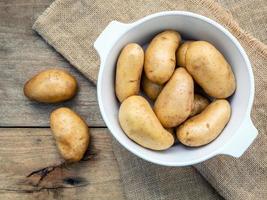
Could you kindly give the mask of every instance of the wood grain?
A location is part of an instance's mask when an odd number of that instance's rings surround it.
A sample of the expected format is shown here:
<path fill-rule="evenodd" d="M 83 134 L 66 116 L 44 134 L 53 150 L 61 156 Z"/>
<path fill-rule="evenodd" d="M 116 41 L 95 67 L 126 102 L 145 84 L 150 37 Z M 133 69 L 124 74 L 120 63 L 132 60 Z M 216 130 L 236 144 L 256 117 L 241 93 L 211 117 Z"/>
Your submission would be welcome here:
<path fill-rule="evenodd" d="M 69 199 L 122 199 L 124 198 L 117 164 L 112 151 L 111 143 L 111 139 L 107 129 L 101 128 L 91 129 L 91 142 L 90 147 L 83 160 L 75 164 L 64 164 L 56 148 L 54 140 L 51 134 L 50 129 L 46 128 L 2 128 L 0 131 L 0 199 L 42 199 L 61 199 L 65 197 L 69 197 Z"/>
<path fill-rule="evenodd" d="M 100 114 L 97 102 L 96 91 L 95 86 L 91 83 L 73 67 L 38 35 L 31 29 L 33 24 L 36 19 L 52 2 L 51 0 L 35 1 L 37 0 L 0 0 L 0 71 L 0 126 L 5 126 L 9 127 L 18 126 L 32 126 L 45 127 L 49 126 L 49 115 L 52 110 L 61 106 L 67 106 L 72 108 L 84 117 L 89 125 L 99 127 L 105 126 Z M 73 100 L 60 104 L 50 105 L 29 101 L 23 94 L 23 85 L 28 79 L 38 72 L 45 69 L 54 67 L 63 68 L 70 72 L 77 78 L 79 85 L 79 90 L 78 94 Z"/>
<path fill-rule="evenodd" d="M 52 110 L 61 106 L 68 106 L 80 113 L 90 126 L 100 127 L 105 126 L 100 114 L 96 98 L 96 88 L 38 35 L 30 28 L 38 16 L 51 4 L 54 0 L 0 0 L 0 103 L 0 127 L 49 127 L 49 115 Z M 84 160 L 75 164 L 64 164 L 57 151 L 54 140 L 48 128 L 0 128 L 0 199 L 114 199 L 124 199 L 117 163 L 112 152 L 110 137 L 106 128 L 91 129 L 92 141 L 90 149 L 87 153 Z M 78 95 L 71 101 L 54 105 L 42 104 L 30 101 L 23 96 L 23 85 L 27 80 L 39 71 L 53 67 L 64 68 L 77 78 L 79 85 Z"/>

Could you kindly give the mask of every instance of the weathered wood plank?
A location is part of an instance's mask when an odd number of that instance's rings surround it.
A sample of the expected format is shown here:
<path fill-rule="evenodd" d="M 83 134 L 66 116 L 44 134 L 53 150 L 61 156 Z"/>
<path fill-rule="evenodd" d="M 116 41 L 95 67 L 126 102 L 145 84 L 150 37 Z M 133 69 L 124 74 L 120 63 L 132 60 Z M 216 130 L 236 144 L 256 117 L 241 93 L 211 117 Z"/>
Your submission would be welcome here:
<path fill-rule="evenodd" d="M 100 114 L 97 102 L 96 93 L 96 88 L 51 47 L 40 38 L 31 28 L 36 18 L 51 4 L 52 0 L 35 1 L 31 0 L 6 0 L 0 2 L 0 72 L 0 126 L 49 126 L 49 113 L 54 109 L 60 106 L 67 106 L 72 108 L 82 115 L 90 126 L 105 126 Z M 23 96 L 23 86 L 26 81 L 35 74 L 40 71 L 52 67 L 56 67 L 63 68 L 71 72 L 77 78 L 80 89 L 77 96 L 71 101 L 55 105 L 40 104 L 35 102 L 31 102 Z"/>
<path fill-rule="evenodd" d="M 91 142 L 89 150 L 86 154 L 85 159 L 75 164 L 60 165 L 63 161 L 60 157 L 56 148 L 55 143 L 49 128 L 2 128 L 0 131 L 0 199 L 66 199 L 124 199 L 117 163 L 112 152 L 111 139 L 107 129 L 101 128 L 91 129 Z"/>

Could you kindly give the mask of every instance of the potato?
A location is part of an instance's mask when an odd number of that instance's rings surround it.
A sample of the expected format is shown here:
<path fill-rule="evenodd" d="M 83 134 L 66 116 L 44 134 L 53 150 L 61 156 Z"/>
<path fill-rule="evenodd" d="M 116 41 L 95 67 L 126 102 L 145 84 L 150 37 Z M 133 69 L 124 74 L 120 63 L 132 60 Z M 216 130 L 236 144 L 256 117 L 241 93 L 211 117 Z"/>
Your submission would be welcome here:
<path fill-rule="evenodd" d="M 156 100 L 154 106 L 154 110 L 156 115 L 161 123 L 164 127 L 169 128 L 177 126 L 187 119 L 190 114 L 192 110 L 193 103 L 194 97 L 194 85 L 193 80 L 189 73 L 184 68 L 180 67 L 181 68 L 176 69 L 174 73 L 171 78 L 164 87 Z"/>
<path fill-rule="evenodd" d="M 173 135 L 163 128 L 146 99 L 140 96 L 132 96 L 123 101 L 120 107 L 119 112 L 119 120 L 121 127 L 127 136 L 138 144 L 144 147 L 155 150 L 162 150 L 167 149 L 173 145 L 174 139 Z"/>
<path fill-rule="evenodd" d="M 209 143 L 215 139 L 222 131 L 228 122 L 230 118 L 231 112 L 231 108 L 229 103 L 225 100 L 216 100 L 206 107 L 203 112 L 189 119 L 177 129 L 176 134 L 179 141 L 185 145 L 195 147 L 201 146 Z"/>
<path fill-rule="evenodd" d="M 177 139 L 175 131 L 175 128 L 167 128 L 166 130 L 170 133 L 171 133 L 174 139 L 174 143 L 175 143 Z"/>
<path fill-rule="evenodd" d="M 174 139 L 174 145 L 178 143 L 179 143 L 179 142 L 176 136 L 176 127 L 174 128 L 167 128 L 166 130 L 171 133 Z"/>
<path fill-rule="evenodd" d="M 217 98 L 226 98 L 233 94 L 236 87 L 235 78 L 230 65 L 227 62 L 223 56 L 214 46 L 207 42 L 203 41 L 197 41 L 189 44 L 186 55 L 186 68 L 191 75 L 192 75 L 194 79 L 203 89 L 209 96 Z"/>
<path fill-rule="evenodd" d="M 175 134 L 174 128 L 167 128 L 166 130 L 173 135 Z"/>
<path fill-rule="evenodd" d="M 59 151 L 63 158 L 69 162 L 76 162 L 81 160 L 88 147 L 90 136 L 88 127 L 84 120 L 80 116 L 70 109 L 65 107 L 63 107 L 53 111 L 50 116 L 50 124 L 53 135 L 56 141 L 57 147 Z"/>
<path fill-rule="evenodd" d="M 146 76 L 143 76 L 142 83 L 142 87 L 144 92 L 151 100 L 155 100 L 161 91 L 163 87 L 163 86 L 152 82 L 148 79 L 147 78 Z"/>
<path fill-rule="evenodd" d="M 209 104 L 210 103 L 208 99 L 200 95 L 196 94 L 194 96 L 193 108 L 191 112 L 190 117 L 194 116 L 202 112 Z"/>
<path fill-rule="evenodd" d="M 188 47 L 191 42 L 192 44 L 192 41 L 187 41 L 183 43 L 178 49 L 176 53 L 176 55 L 177 65 L 181 67 L 185 67 L 185 58 Z"/>
<path fill-rule="evenodd" d="M 77 82 L 75 78 L 67 72 L 63 70 L 59 69 L 50 69 L 43 71 L 33 77 L 28 81 L 26 83 L 24 86 L 24 92 L 25 96 L 32 100 L 45 103 L 55 103 L 64 101 L 70 99 L 76 94 L 77 90 Z"/>
<path fill-rule="evenodd" d="M 175 69 L 176 61 L 175 54 L 181 40 L 181 35 L 177 32 L 172 30 L 168 30 L 161 33 L 154 37 L 153 39 L 148 46 L 148 47 L 145 52 L 145 57 L 144 70 L 146 75 L 149 80 L 160 85 L 168 81 L 172 75 Z"/>
<path fill-rule="evenodd" d="M 116 80 L 115 87 L 116 95 L 120 102 L 121 102 L 128 97 L 133 95 L 137 95 L 139 93 L 140 89 L 140 81 L 143 68 L 144 58 L 144 52 L 142 48 L 138 44 L 134 43 L 130 43 L 124 47 L 120 54 L 117 62 L 116 75 Z"/>

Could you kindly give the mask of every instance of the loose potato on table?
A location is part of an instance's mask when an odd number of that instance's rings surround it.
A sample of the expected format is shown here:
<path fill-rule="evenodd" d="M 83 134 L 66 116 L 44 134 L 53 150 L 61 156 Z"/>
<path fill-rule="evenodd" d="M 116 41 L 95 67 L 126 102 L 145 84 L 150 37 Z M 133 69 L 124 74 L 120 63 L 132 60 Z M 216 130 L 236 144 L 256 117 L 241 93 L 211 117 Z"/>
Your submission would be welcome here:
<path fill-rule="evenodd" d="M 181 40 L 181 37 L 179 33 L 175 31 L 171 30 L 167 30 L 155 36 L 148 46 L 148 47 L 145 52 L 145 59 L 144 68 L 146 76 L 149 80 L 153 82 L 158 84 L 162 84 L 168 81 L 172 75 L 174 71 L 176 63 L 176 56 L 175 54 Z"/>
<path fill-rule="evenodd" d="M 184 68 L 180 67 L 180 68 L 176 69 L 171 78 L 164 87 L 159 95 L 156 100 L 154 106 L 154 110 L 156 115 L 163 126 L 167 128 L 175 127 L 182 123 L 190 114 L 192 110 L 193 103 L 194 97 L 194 85 L 192 77 L 190 75 Z"/>
<path fill-rule="evenodd" d="M 155 150 L 162 150 L 167 149 L 173 145 L 174 139 L 173 135 L 163 128 L 146 99 L 140 96 L 132 96 L 123 101 L 120 107 L 119 112 L 119 122 L 123 130 L 127 136 L 138 144 L 144 147 Z"/>
<path fill-rule="evenodd" d="M 187 41 L 183 43 L 178 49 L 176 53 L 177 66 L 178 65 L 180 67 L 185 67 L 186 63 L 185 65 L 185 58 L 186 54 L 189 44 L 193 42 L 194 41 Z"/>
<path fill-rule="evenodd" d="M 117 62 L 115 87 L 116 95 L 120 102 L 121 102 L 128 97 L 133 95 L 137 95 L 139 93 L 140 87 L 141 74 L 142 74 L 144 59 L 144 52 L 142 48 L 138 44 L 134 43 L 130 43 L 124 47 L 120 54 Z"/>
<path fill-rule="evenodd" d="M 67 72 L 63 70 L 57 69 L 50 69 L 43 71 L 31 78 L 24 86 L 24 92 L 25 96 L 32 100 L 45 103 L 55 103 L 63 101 L 70 99 L 76 94 L 77 90 L 77 82 L 75 78 Z"/>
<path fill-rule="evenodd" d="M 155 100 L 157 98 L 163 87 L 163 86 L 152 82 L 148 79 L 147 78 L 146 76 L 143 76 L 142 83 L 142 87 L 144 92 L 151 100 Z"/>
<path fill-rule="evenodd" d="M 208 99 L 200 95 L 196 94 L 194 96 L 193 108 L 190 115 L 191 117 L 196 115 L 197 114 L 201 113 L 209 104 L 210 103 Z"/>
<path fill-rule="evenodd" d="M 88 127 L 84 120 L 80 116 L 70 109 L 64 107 L 55 110 L 51 113 L 50 118 L 50 124 L 52 132 L 56 141 L 57 146 L 62 157 L 69 162 L 75 162 L 81 160 L 88 147 L 90 136 Z"/>
<path fill-rule="evenodd" d="M 203 89 L 209 96 L 217 98 L 226 98 L 233 94 L 235 90 L 236 86 L 235 78 L 231 67 L 220 52 L 212 45 L 205 41 L 197 41 L 189 44 L 186 54 L 186 68 L 191 75 L 194 79 Z"/>
<path fill-rule="evenodd" d="M 189 119 L 179 126 L 176 132 L 177 137 L 180 142 L 187 146 L 196 147 L 204 145 L 209 143 L 215 139 L 222 131 L 230 119 L 231 113 L 231 109 L 230 105 L 227 100 L 216 100 L 209 105 L 199 114 Z"/>

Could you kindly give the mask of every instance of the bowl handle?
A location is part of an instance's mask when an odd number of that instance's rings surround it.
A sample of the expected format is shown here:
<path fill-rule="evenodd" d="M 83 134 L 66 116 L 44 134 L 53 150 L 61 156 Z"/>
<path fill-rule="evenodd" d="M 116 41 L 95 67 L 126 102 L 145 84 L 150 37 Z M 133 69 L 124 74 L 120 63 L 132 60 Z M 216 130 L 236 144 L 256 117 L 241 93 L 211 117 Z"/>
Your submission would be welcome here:
<path fill-rule="evenodd" d="M 232 156 L 237 158 L 241 156 L 247 149 L 252 143 L 257 136 L 258 132 L 250 118 L 251 117 L 247 117 L 246 121 L 245 119 L 244 121 L 239 129 L 237 134 L 235 134 L 235 135 L 229 143 L 227 143 L 223 150 L 222 150 L 220 154 L 223 154 Z"/>
<path fill-rule="evenodd" d="M 110 49 L 117 40 L 119 38 L 120 38 L 123 33 L 129 28 L 129 24 L 125 24 L 117 21 L 113 21 L 108 24 L 108 25 L 102 32 L 98 37 L 94 43 L 94 47 L 95 49 L 98 53 L 100 57 L 101 61 L 107 56 L 107 54 L 110 50 Z"/>

